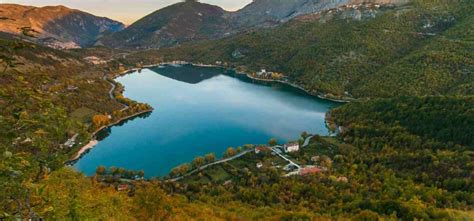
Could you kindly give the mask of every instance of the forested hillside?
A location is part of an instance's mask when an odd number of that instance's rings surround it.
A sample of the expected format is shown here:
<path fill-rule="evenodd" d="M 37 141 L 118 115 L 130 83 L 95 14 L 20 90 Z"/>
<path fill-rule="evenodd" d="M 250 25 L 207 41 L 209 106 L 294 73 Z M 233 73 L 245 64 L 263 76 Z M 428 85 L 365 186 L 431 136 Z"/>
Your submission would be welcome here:
<path fill-rule="evenodd" d="M 377 140 L 387 135 L 391 138 L 390 142 L 394 142 L 405 147 L 417 149 L 424 145 L 428 146 L 434 149 L 440 148 L 442 143 L 448 143 L 451 148 L 459 145 L 474 148 L 474 97 L 469 97 L 424 97 L 420 98 L 408 97 L 386 100 L 377 100 L 361 103 L 356 103 L 342 107 L 332 112 L 333 117 L 336 119 L 335 123 L 344 127 L 343 134 L 346 138 L 357 137 L 357 134 L 365 134 L 366 138 L 372 145 L 382 149 L 388 140 L 379 140 L 383 143 L 376 144 Z"/>
<path fill-rule="evenodd" d="M 271 162 L 274 156 L 269 153 L 256 154 L 252 153 L 238 160 L 209 168 L 185 180 L 177 182 L 164 182 L 159 180 L 143 181 L 133 181 L 134 191 L 118 192 L 108 183 L 101 180 L 102 172 L 98 171 L 96 176 L 88 178 L 67 169 L 60 169 L 46 175 L 38 182 L 31 183 L 28 188 L 31 192 L 28 196 L 33 205 L 32 209 L 36 216 L 51 219 L 86 219 L 95 218 L 112 219 L 118 217 L 133 220 L 151 219 L 158 220 L 182 219 L 235 220 L 263 219 L 268 220 L 305 220 L 324 219 L 376 220 L 382 218 L 388 220 L 471 220 L 474 216 L 472 212 L 473 204 L 471 171 L 474 169 L 472 147 L 449 141 L 451 136 L 441 137 L 433 131 L 442 127 L 435 125 L 431 119 L 441 114 L 446 116 L 444 121 L 461 122 L 472 119 L 473 100 L 469 98 L 441 97 L 407 98 L 371 101 L 367 103 L 353 103 L 340 107 L 331 113 L 332 119 L 344 128 L 340 137 L 334 138 L 317 136 L 311 139 L 310 144 L 299 152 L 290 155 L 299 162 L 312 162 L 317 165 L 324 166 L 327 170 L 314 175 L 283 177 L 269 163 L 258 169 L 253 162 Z M 445 133 L 455 137 L 454 132 L 472 130 L 472 124 L 466 123 L 442 123 L 444 129 L 454 133 Z M 403 119 L 416 119 L 421 116 L 432 116 L 409 124 L 403 123 Z M 428 126 L 410 131 L 409 126 L 424 122 Z M 224 178 L 220 175 L 223 171 L 231 175 Z M 14 211 L 15 206 L 12 201 L 8 208 Z M 399 106 L 400 110 L 385 107 Z M 420 115 L 417 110 L 425 110 Z M 1 162 L 13 163 L 9 160 Z"/>
<path fill-rule="evenodd" d="M 35 203 L 32 198 L 37 191 L 44 186 L 38 184 L 53 171 L 63 168 L 72 155 L 76 154 L 77 148 L 88 143 L 94 127 L 93 116 L 111 115 L 124 106 L 109 97 L 110 84 L 102 78 L 107 71 L 104 67 L 92 65 L 81 57 L 66 52 L 45 47 L 21 40 L 18 36 L 0 32 L 0 165 L 0 219 L 16 217 L 24 218 L 27 210 L 37 211 L 34 207 Z"/>
<path fill-rule="evenodd" d="M 157 51 L 139 52 L 135 57 L 142 59 L 160 58 L 164 60 L 183 60 L 207 63 L 221 61 L 245 71 L 254 72 L 263 68 L 272 71 L 282 72 L 288 76 L 292 82 L 298 83 L 315 94 L 328 94 L 333 97 L 389 97 L 397 95 L 473 94 L 474 54 L 473 31 L 474 2 L 465 0 L 445 2 L 437 1 L 419 0 L 407 5 L 398 7 L 383 7 L 378 8 L 371 4 L 355 9 L 351 7 L 343 7 L 316 14 L 299 17 L 288 23 L 274 29 L 260 30 L 216 41 L 194 45 L 189 45 Z"/>

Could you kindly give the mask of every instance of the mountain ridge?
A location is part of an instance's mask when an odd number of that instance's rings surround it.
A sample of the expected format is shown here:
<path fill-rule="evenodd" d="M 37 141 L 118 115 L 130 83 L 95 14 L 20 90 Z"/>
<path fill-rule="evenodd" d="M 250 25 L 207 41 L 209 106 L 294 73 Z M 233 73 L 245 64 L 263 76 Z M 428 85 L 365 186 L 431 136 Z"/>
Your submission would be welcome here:
<path fill-rule="evenodd" d="M 118 48 L 146 49 L 176 46 L 188 42 L 195 42 L 205 40 L 212 40 L 221 38 L 255 29 L 271 27 L 287 22 L 299 16 L 315 13 L 349 4 L 361 4 L 365 2 L 369 2 L 375 4 L 405 4 L 410 0 L 289 0 L 259 0 L 254 1 L 238 11 L 230 12 L 216 6 L 195 1 L 187 1 L 175 4 L 158 10 L 144 17 L 131 25 L 122 31 L 113 34 L 100 39 L 96 45 Z M 210 11 L 214 13 L 205 13 Z"/>
<path fill-rule="evenodd" d="M 72 9 L 62 5 L 54 6 L 37 7 L 14 4 L 0 4 L 0 17 L 9 18 L 0 20 L 0 31 L 17 34 L 19 34 L 19 27 L 30 27 L 37 32 L 38 42 L 52 47 L 61 48 L 70 48 L 85 47 L 93 45 L 98 38 L 107 33 L 119 31 L 125 28 L 124 24 L 105 17 L 99 17 L 92 14 L 75 9 Z"/>
<path fill-rule="evenodd" d="M 225 35 L 226 32 L 230 30 L 227 21 L 227 16 L 228 12 L 217 6 L 192 1 L 188 1 L 175 4 L 158 10 L 146 16 L 132 24 L 122 31 L 100 39 L 96 45 L 103 45 L 111 47 L 120 47 L 145 48 L 151 47 L 155 48 L 164 46 L 175 45 L 185 42 L 219 38 Z"/>

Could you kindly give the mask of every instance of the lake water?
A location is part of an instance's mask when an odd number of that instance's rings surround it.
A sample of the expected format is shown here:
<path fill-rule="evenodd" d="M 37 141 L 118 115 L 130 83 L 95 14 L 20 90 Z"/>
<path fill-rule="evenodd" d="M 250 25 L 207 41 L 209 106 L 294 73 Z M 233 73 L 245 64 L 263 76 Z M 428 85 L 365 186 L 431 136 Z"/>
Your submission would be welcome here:
<path fill-rule="evenodd" d="M 147 177 L 167 175 L 172 168 L 185 162 L 189 162 L 197 156 L 201 156 L 213 152 L 219 157 L 230 146 L 235 147 L 247 144 L 266 144 L 270 138 L 275 138 L 281 143 L 298 139 L 303 130 L 314 134 L 328 135 L 324 120 L 325 112 L 338 104 L 309 96 L 301 91 L 279 83 L 256 84 L 250 79 L 241 75 L 230 74 L 219 68 L 206 68 L 187 65 L 180 67 L 167 66 L 159 68 L 146 69 L 139 73 L 131 74 L 115 79 L 126 87 L 124 95 L 129 98 L 152 105 L 155 110 L 151 114 L 131 120 L 102 132 L 99 144 L 75 164 L 75 168 L 91 176 L 99 165 L 122 167 L 134 170 L 144 170 Z"/>

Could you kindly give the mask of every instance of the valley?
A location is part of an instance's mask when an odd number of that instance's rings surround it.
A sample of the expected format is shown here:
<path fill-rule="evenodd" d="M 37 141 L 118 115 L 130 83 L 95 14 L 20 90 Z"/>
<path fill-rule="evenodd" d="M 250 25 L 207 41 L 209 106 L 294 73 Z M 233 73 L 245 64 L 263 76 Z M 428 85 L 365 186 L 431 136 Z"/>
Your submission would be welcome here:
<path fill-rule="evenodd" d="M 138 118 L 118 127 L 113 127 L 98 134 L 99 144 L 74 165 L 87 175 L 93 175 L 97 167 L 101 165 L 108 167 L 113 166 L 137 170 L 143 170 L 148 177 L 168 175 L 169 171 L 180 164 L 193 160 L 195 156 L 213 153 L 218 157 L 229 147 L 235 147 L 250 144 L 266 143 L 270 138 L 275 138 L 281 142 L 287 142 L 297 138 L 302 131 L 320 134 L 328 134 L 324 121 L 325 113 L 339 104 L 310 97 L 296 89 L 276 83 L 258 85 L 244 76 L 227 73 L 224 69 L 201 67 L 186 65 L 179 67 L 169 65 L 144 69 L 140 72 L 135 72 L 115 79 L 125 87 L 124 96 L 150 104 L 155 111 L 143 118 Z M 175 159 L 170 162 L 165 159 Z"/>
<path fill-rule="evenodd" d="M 122 23 L 63 6 L 36 7 L 0 3 L 0 220 L 368 220 L 473 220 L 474 78 L 474 3 L 468 0 L 446 1 L 416 0 L 335 0 L 307 1 L 257 0 L 232 13 L 218 6 L 188 0 L 157 10 L 125 28 Z"/>

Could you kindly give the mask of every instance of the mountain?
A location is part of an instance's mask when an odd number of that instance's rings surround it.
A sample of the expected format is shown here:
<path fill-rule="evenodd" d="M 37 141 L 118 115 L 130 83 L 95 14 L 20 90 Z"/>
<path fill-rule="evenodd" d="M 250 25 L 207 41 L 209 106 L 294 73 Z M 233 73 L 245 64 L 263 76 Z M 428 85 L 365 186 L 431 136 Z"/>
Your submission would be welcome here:
<path fill-rule="evenodd" d="M 20 27 L 30 27 L 39 32 L 38 37 L 38 42 L 50 46 L 60 48 L 64 48 L 85 47 L 93 45 L 98 38 L 107 33 L 116 32 L 125 28 L 124 24 L 104 17 L 98 17 L 88 13 L 62 6 L 35 7 L 12 4 L 0 4 L 0 17 L 9 19 L 0 19 L 0 31 L 18 34 Z"/>
<path fill-rule="evenodd" d="M 254 1 L 232 15 L 232 19 L 237 27 L 247 27 L 267 25 L 272 25 L 289 20 L 297 16 L 305 14 L 313 13 L 332 8 L 334 8 L 341 5 L 350 3 L 351 0 L 254 0 Z"/>
<path fill-rule="evenodd" d="M 205 40 L 213 40 L 259 28 L 266 27 L 272 27 L 289 21 L 299 16 L 309 14 L 315 13 L 349 4 L 361 4 L 367 2 L 381 4 L 404 4 L 410 0 L 256 0 L 245 7 L 235 12 L 229 12 L 219 7 L 192 0 L 188 0 L 156 11 L 149 15 L 141 19 L 122 31 L 103 38 L 98 41 L 96 45 L 106 46 L 116 48 L 122 48 L 145 49 L 166 47 L 180 45 L 187 42 L 197 42 Z"/>
<path fill-rule="evenodd" d="M 205 40 L 219 38 L 225 36 L 228 31 L 230 31 L 228 20 L 228 12 L 219 7 L 194 1 L 187 1 L 172 5 L 156 11 L 132 24 L 124 30 L 103 38 L 96 44 L 112 47 L 122 47 L 142 49 L 147 48 L 158 48 L 164 46 L 178 45 L 184 42 Z"/>
<path fill-rule="evenodd" d="M 180 47 L 136 53 L 135 57 L 144 59 L 159 58 L 166 61 L 181 60 L 199 63 L 213 63 L 221 61 L 248 73 L 254 73 L 263 69 L 285 74 L 289 81 L 300 85 L 314 94 L 336 98 L 392 97 L 402 95 L 420 96 L 429 95 L 474 95 L 474 66 L 473 44 L 474 4 L 470 1 L 460 1 L 452 4 L 417 3 L 397 7 L 392 7 L 369 4 L 358 7 L 342 7 L 315 14 L 300 16 L 278 27 L 253 31 L 215 41 L 184 45 Z"/>
<path fill-rule="evenodd" d="M 254 1 L 242 9 L 232 15 L 232 20 L 237 27 L 247 27 L 272 25 L 287 21 L 301 15 L 315 13 L 345 5 L 350 4 L 375 3 L 380 4 L 403 4 L 408 2 L 410 0 L 254 0 Z"/>

